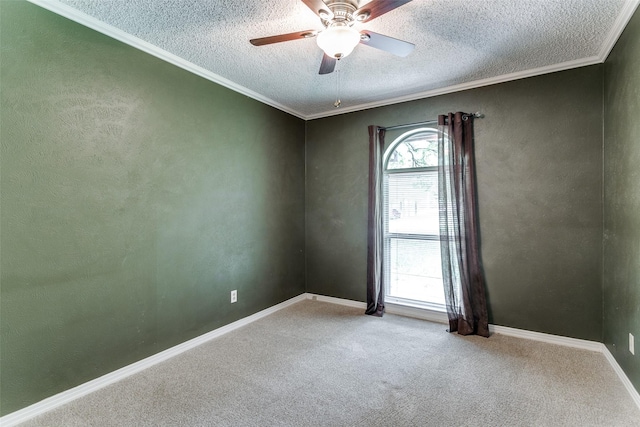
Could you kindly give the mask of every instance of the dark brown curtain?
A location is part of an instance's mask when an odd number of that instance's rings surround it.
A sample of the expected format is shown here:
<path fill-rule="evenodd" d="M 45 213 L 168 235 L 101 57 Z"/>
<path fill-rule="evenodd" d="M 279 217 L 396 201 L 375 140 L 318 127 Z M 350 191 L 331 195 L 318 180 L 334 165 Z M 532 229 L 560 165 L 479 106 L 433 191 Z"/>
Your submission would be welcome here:
<path fill-rule="evenodd" d="M 439 161 L 438 165 L 440 233 L 443 279 L 450 332 L 457 332 L 463 335 L 477 334 L 485 337 L 489 337 L 488 319 L 485 290 L 485 282 L 480 261 L 477 213 L 477 197 L 473 140 L 473 115 L 458 112 L 438 116 L 439 139 L 438 144 Z"/>
<path fill-rule="evenodd" d="M 384 293 L 382 281 L 383 277 L 383 241 L 382 202 L 382 181 L 383 177 L 382 160 L 384 149 L 384 141 L 385 129 L 375 126 L 369 126 L 369 193 L 368 216 L 368 241 L 367 264 L 367 303 L 366 314 L 378 316 L 382 316 L 384 312 Z"/>

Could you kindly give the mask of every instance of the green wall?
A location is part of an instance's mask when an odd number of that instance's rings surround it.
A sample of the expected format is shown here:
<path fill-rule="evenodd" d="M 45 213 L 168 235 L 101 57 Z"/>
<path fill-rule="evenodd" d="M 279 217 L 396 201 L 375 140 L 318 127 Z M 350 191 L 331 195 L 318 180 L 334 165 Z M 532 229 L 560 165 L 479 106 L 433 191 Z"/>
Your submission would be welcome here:
<path fill-rule="evenodd" d="M 640 390 L 640 70 L 640 11 L 636 11 L 606 62 L 604 74 L 605 99 L 604 130 L 604 169 L 605 173 L 604 216 L 604 342 L 637 389 Z M 635 357 L 628 350 L 628 333 L 635 335 Z"/>
<path fill-rule="evenodd" d="M 640 164 L 639 125 L 640 13 L 636 14 L 604 66 L 593 66 L 307 122 L 254 101 L 26 2 L 0 1 L 0 415 L 18 409 L 306 291 L 362 301 L 365 297 L 368 124 L 390 125 L 428 120 L 445 111 L 481 111 L 487 116 L 475 122 L 482 253 L 487 280 L 491 323 L 597 341 L 603 340 L 638 389 L 640 385 L 640 363 L 626 350 L 629 331 L 640 341 Z M 239 289 L 239 302 L 231 306 L 228 292 Z M 387 134 L 389 144 L 402 131 Z"/>
<path fill-rule="evenodd" d="M 367 124 L 389 126 L 428 120 L 450 111 L 483 112 L 487 117 L 475 121 L 481 250 L 487 282 L 491 323 L 530 330 L 598 341 L 602 339 L 602 66 L 598 65 L 451 94 L 307 122 L 307 182 L 306 186 L 307 246 L 307 291 L 361 301 L 365 299 L 366 264 L 368 139 Z M 391 143 L 402 131 L 387 134 L 386 142 Z"/>
<path fill-rule="evenodd" d="M 304 121 L 210 82 L 36 6 L 24 2 L 0 1 L 1 81 L 0 152 L 1 268 L 1 414 L 6 414 L 304 292 Z M 232 289 L 238 289 L 239 302 L 231 305 L 228 298 Z"/>

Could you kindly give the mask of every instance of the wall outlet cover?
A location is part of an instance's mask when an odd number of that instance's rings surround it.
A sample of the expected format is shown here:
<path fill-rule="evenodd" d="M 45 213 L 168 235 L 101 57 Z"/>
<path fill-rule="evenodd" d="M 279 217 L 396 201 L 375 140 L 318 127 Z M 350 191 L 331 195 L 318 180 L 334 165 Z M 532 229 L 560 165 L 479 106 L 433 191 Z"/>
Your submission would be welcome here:
<path fill-rule="evenodd" d="M 231 293 L 231 303 L 233 303 L 237 302 L 237 290 L 232 290 Z"/>
<path fill-rule="evenodd" d="M 634 334 L 633 336 L 630 332 L 629 334 L 629 351 L 634 355 L 635 355 L 635 351 Z"/>

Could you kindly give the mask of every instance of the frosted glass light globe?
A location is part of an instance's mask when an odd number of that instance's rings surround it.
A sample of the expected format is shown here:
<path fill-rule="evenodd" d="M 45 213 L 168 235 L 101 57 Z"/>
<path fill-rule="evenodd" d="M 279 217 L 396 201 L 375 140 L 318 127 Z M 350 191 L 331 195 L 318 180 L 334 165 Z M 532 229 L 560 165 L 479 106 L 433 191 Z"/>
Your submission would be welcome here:
<path fill-rule="evenodd" d="M 340 59 L 349 55 L 360 41 L 360 33 L 352 27 L 348 26 L 344 24 L 340 25 L 333 24 L 325 30 L 319 33 L 317 37 L 317 44 L 327 55 L 333 58 Z"/>

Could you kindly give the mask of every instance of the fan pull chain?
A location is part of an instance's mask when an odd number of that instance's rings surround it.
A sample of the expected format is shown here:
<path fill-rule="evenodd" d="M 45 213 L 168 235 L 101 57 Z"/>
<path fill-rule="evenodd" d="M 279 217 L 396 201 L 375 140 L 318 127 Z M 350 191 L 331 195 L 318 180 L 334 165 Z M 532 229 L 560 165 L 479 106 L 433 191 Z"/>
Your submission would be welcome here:
<path fill-rule="evenodd" d="M 336 76 L 336 101 L 334 102 L 334 106 L 335 108 L 339 108 L 341 104 L 340 95 L 340 71 L 338 67 L 339 61 L 337 61 L 336 66 L 335 72 Z"/>

